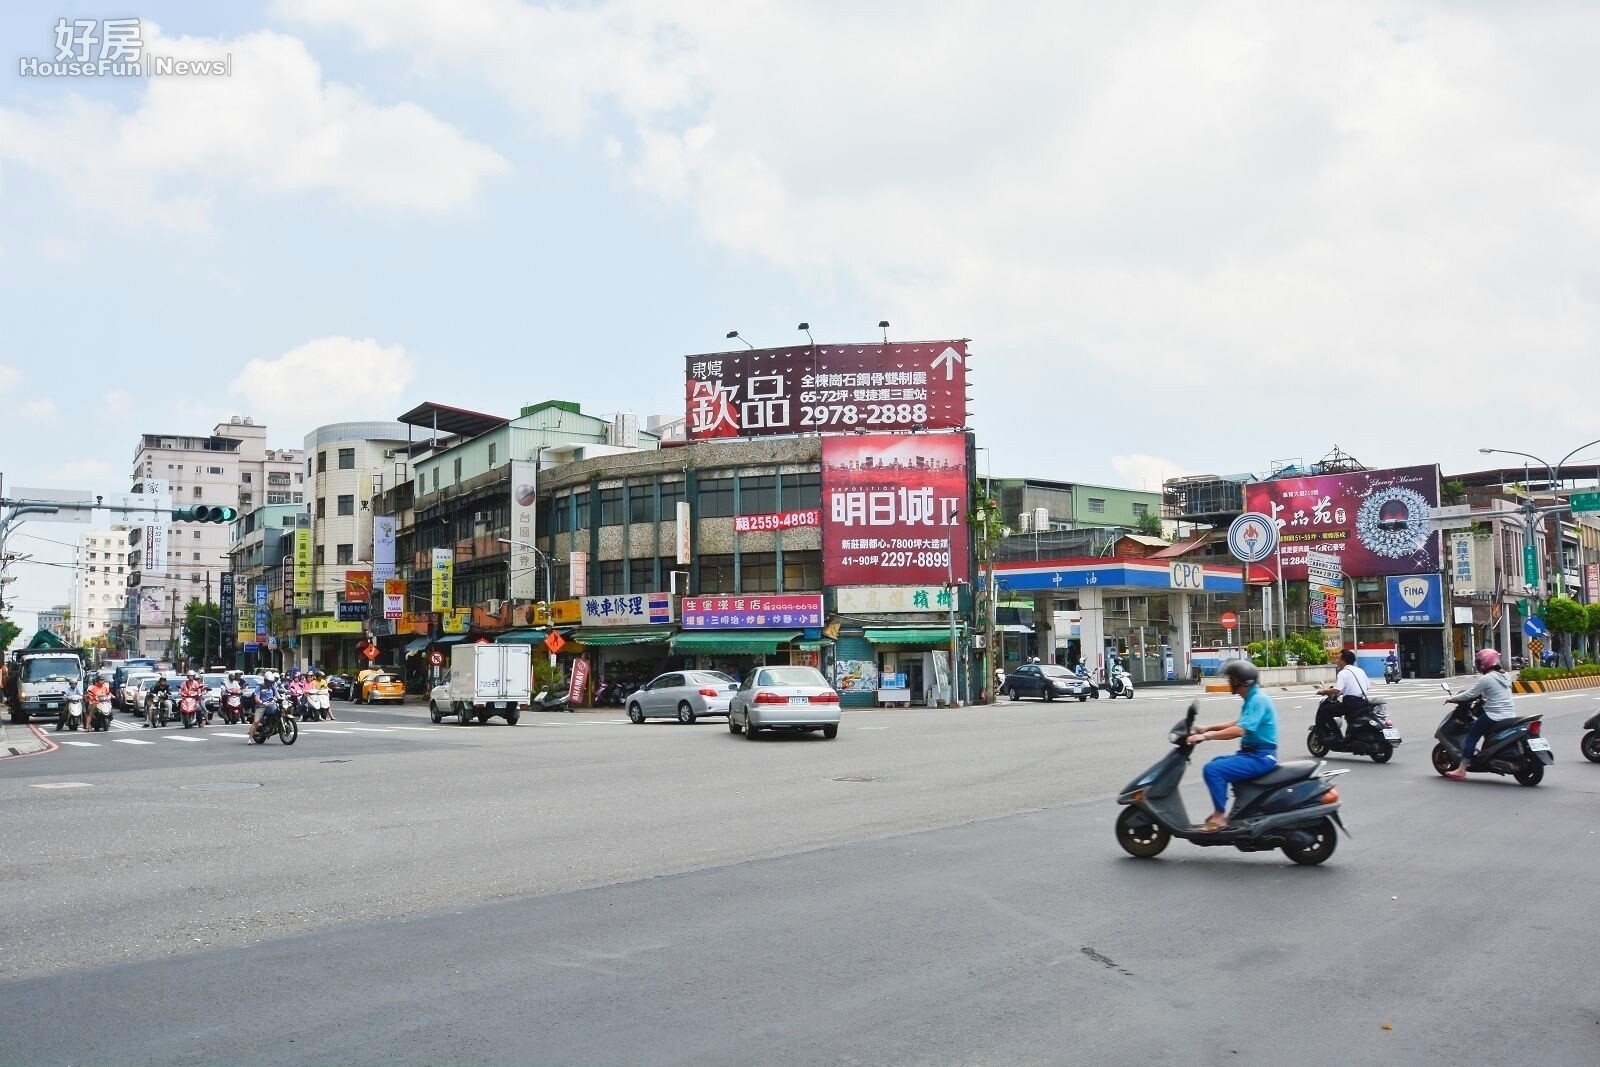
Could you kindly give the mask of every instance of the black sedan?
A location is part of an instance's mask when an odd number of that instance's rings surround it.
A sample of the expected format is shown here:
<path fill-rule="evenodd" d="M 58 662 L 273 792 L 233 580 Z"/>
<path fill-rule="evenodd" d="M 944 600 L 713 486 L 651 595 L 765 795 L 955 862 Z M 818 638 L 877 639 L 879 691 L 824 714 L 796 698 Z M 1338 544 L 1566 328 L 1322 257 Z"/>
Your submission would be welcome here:
<path fill-rule="evenodd" d="M 1075 698 L 1082 702 L 1089 698 L 1092 688 L 1089 682 L 1076 676 L 1073 672 L 1055 664 L 1024 664 L 1008 674 L 1000 690 L 1014 701 L 1024 696 L 1040 697 L 1048 702 L 1058 698 Z"/>
<path fill-rule="evenodd" d="M 338 674 L 330 674 L 327 678 L 329 695 L 331 699 L 338 699 L 347 700 L 351 699 L 352 685 L 351 678 Z"/>

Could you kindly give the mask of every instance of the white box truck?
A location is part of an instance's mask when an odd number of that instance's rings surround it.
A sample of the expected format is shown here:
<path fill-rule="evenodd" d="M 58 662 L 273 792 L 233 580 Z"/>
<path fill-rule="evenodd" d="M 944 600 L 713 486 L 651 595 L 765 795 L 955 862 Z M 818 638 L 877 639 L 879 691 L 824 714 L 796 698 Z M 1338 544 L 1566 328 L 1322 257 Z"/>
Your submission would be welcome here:
<path fill-rule="evenodd" d="M 529 707 L 531 699 L 532 646 L 524 644 L 474 644 L 462 643 L 452 649 L 448 682 L 449 710 L 459 716 L 463 725 L 474 715 L 481 724 L 493 716 L 502 716 L 509 725 L 516 725 L 521 712 Z"/>

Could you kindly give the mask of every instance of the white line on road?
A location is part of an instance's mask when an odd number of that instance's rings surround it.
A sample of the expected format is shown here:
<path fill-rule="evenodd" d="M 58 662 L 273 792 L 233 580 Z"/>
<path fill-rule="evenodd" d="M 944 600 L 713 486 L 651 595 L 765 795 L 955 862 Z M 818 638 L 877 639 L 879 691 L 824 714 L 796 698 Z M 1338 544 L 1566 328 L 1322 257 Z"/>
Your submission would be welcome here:
<path fill-rule="evenodd" d="M 349 727 L 349 731 L 364 732 L 377 732 L 386 733 L 391 732 L 391 728 L 357 727 Z"/>
<path fill-rule="evenodd" d="M 91 783 L 81 782 L 52 782 L 50 783 L 30 783 L 30 787 L 44 789 L 58 789 L 81 788 L 90 787 Z"/>
<path fill-rule="evenodd" d="M 165 738 L 168 740 L 190 742 L 203 742 L 210 739 L 207 737 L 198 737 L 183 735 L 176 735 Z"/>
<path fill-rule="evenodd" d="M 426 732 L 433 732 L 439 729 L 438 727 L 428 726 L 408 726 L 396 725 L 389 728 L 395 730 L 419 731 Z"/>
<path fill-rule="evenodd" d="M 81 741 L 69 741 L 60 741 L 59 744 L 80 747 L 99 747 L 99 743 L 95 742 Z"/>
<path fill-rule="evenodd" d="M 298 732 L 305 733 L 328 734 L 347 734 L 351 731 L 344 729 L 318 728 L 312 728 L 302 727 Z"/>
<path fill-rule="evenodd" d="M 111 740 L 115 743 L 119 743 L 139 745 L 149 745 L 154 744 L 154 742 L 136 738 L 116 738 Z"/>

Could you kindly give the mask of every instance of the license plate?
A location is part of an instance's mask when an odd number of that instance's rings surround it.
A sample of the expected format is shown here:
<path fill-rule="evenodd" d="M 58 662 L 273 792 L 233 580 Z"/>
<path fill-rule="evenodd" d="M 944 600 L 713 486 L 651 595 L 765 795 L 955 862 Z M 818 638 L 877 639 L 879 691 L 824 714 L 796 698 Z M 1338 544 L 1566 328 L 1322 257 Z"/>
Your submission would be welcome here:
<path fill-rule="evenodd" d="M 1396 728 L 1385 728 L 1383 731 L 1383 736 L 1389 740 L 1396 740 L 1400 739 L 1400 731 Z"/>
<path fill-rule="evenodd" d="M 59 703 L 46 703 L 45 706 L 46 710 L 59 710 L 61 706 Z"/>
<path fill-rule="evenodd" d="M 1547 740 L 1540 738 L 1532 738 L 1527 741 L 1528 748 L 1532 751 L 1550 751 L 1550 746 Z"/>
<path fill-rule="evenodd" d="M 788 698 L 788 704 L 805 704 L 809 702 L 809 698 L 802 696 L 792 696 Z"/>
<path fill-rule="evenodd" d="M 507 708 L 507 702 L 495 702 L 492 707 L 496 710 L 503 710 Z"/>

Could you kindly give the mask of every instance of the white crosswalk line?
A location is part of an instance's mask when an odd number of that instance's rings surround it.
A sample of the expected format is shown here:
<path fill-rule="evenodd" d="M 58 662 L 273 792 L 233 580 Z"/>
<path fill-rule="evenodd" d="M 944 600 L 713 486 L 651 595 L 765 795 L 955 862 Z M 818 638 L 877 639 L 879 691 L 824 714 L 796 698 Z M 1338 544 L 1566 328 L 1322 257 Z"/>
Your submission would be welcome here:
<path fill-rule="evenodd" d="M 175 735 L 167 738 L 167 740 L 189 742 L 204 742 L 210 739 L 207 737 L 199 737 L 183 735 Z"/>
<path fill-rule="evenodd" d="M 149 745 L 154 744 L 154 742 L 136 738 L 115 738 L 111 739 L 114 743 L 120 743 L 138 745 Z"/>
<path fill-rule="evenodd" d="M 95 742 L 81 741 L 62 741 L 58 744 L 80 747 L 99 747 L 99 743 Z"/>
<path fill-rule="evenodd" d="M 396 730 L 416 731 L 425 732 L 433 732 L 441 728 L 429 726 L 408 726 L 396 725 L 390 728 Z"/>
<path fill-rule="evenodd" d="M 322 734 L 349 734 L 350 730 L 340 729 L 320 728 L 300 727 L 299 733 Z"/>
<path fill-rule="evenodd" d="M 386 733 L 391 732 L 390 728 L 358 727 L 350 727 L 349 730 L 356 732 L 373 732 Z"/>

